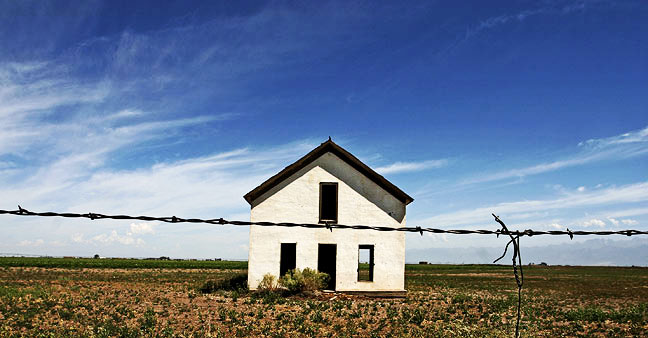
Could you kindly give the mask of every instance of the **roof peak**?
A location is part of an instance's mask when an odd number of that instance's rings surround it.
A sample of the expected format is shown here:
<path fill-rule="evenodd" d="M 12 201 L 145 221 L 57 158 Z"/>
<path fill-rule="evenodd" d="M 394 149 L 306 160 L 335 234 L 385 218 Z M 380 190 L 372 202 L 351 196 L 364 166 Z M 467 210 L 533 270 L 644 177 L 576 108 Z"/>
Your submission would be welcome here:
<path fill-rule="evenodd" d="M 343 148 L 335 143 L 330 138 L 295 162 L 286 167 L 282 170 L 245 195 L 244 197 L 249 204 L 272 188 L 312 162 L 324 154 L 330 152 L 335 155 L 371 180 L 379 186 L 402 202 L 407 205 L 413 201 L 413 198 L 408 195 L 404 192 Z"/>

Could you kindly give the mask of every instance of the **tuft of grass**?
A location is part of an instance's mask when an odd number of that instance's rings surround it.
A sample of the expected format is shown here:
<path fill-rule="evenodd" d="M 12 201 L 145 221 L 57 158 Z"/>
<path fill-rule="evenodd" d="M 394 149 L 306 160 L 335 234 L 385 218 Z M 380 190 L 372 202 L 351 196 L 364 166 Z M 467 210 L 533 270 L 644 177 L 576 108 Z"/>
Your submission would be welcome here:
<path fill-rule="evenodd" d="M 48 296 L 48 292 L 44 289 L 40 287 L 28 288 L 21 288 L 14 286 L 0 286 L 0 298 L 4 298 L 9 299 L 24 297 L 30 295 L 35 298 L 45 298 Z"/>
<path fill-rule="evenodd" d="M 461 293 L 454 295 L 452 298 L 452 303 L 455 304 L 461 304 L 470 302 L 474 299 L 469 295 Z"/>
<path fill-rule="evenodd" d="M 590 306 L 567 311 L 563 313 L 565 319 L 569 321 L 603 322 L 607 320 L 610 320 L 618 322 L 630 322 L 640 324 L 648 321 L 648 303 L 642 303 L 631 307 L 623 309 L 619 311 L 615 310 L 609 310 L 607 311 L 600 307 Z"/>

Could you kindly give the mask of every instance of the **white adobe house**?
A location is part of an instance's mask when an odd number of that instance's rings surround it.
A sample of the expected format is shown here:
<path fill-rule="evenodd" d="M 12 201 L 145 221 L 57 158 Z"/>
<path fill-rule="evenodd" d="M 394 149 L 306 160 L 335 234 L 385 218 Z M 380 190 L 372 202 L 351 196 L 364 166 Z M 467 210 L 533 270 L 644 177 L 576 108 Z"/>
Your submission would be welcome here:
<path fill-rule="evenodd" d="M 326 230 L 325 223 L 352 225 L 358 224 L 365 225 L 397 227 L 405 226 L 406 205 L 412 202 L 412 198 L 330 139 L 243 196 L 251 206 L 251 221 L 283 222 L 321 224 L 323 229 L 295 227 L 250 226 L 248 280 L 249 288 L 255 290 L 266 273 L 278 277 L 295 268 L 309 268 L 328 273 L 331 277 L 328 289 L 344 292 L 369 292 L 404 293 L 405 232 L 382 232 L 371 230 L 337 229 Z"/>

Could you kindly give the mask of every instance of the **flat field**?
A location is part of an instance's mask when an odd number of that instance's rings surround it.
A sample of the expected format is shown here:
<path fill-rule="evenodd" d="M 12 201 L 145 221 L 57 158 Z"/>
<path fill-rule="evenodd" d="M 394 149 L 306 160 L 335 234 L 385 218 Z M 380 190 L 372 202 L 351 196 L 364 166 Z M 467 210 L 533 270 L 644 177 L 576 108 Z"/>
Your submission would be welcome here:
<path fill-rule="evenodd" d="M 495 336 L 511 337 L 514 333 L 517 293 L 511 267 L 495 265 L 407 265 L 406 270 L 406 286 L 408 293 L 406 299 L 374 299 L 327 293 L 288 297 L 264 296 L 239 291 L 219 291 L 203 295 L 199 288 L 207 282 L 220 280 L 246 272 L 246 262 L 229 262 L 31 258 L 0 258 L 0 337 L 24 336 L 49 337 L 74 336 L 103 337 L 174 336 L 257 336 L 280 337 L 304 336 L 371 337 L 398 336 L 408 337 Z M 525 266 L 521 331 L 524 336 L 648 336 L 648 268 Z"/>

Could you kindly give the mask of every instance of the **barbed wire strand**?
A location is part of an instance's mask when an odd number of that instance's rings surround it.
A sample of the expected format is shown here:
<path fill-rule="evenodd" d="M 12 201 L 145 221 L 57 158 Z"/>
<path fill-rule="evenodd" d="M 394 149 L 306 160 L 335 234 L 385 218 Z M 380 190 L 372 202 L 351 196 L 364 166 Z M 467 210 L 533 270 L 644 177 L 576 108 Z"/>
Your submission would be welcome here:
<path fill-rule="evenodd" d="M 413 227 L 394 227 L 359 225 L 347 225 L 331 223 L 320 224 L 302 223 L 278 222 L 259 222 L 227 220 L 222 218 L 212 219 L 188 218 L 182 218 L 174 216 L 166 217 L 141 216 L 119 215 L 109 215 L 89 212 L 84 214 L 78 213 L 36 212 L 29 211 L 19 206 L 19 210 L 0 210 L 0 214 L 6 214 L 24 216 L 56 217 L 75 218 L 87 218 L 93 220 L 105 219 L 126 220 L 156 221 L 170 223 L 202 223 L 218 225 L 228 225 L 247 226 L 251 225 L 268 226 L 300 227 L 311 228 L 320 228 L 324 227 L 329 230 L 338 229 L 372 230 L 379 231 L 393 231 L 419 233 L 423 236 L 423 233 L 452 234 L 460 235 L 469 234 L 492 235 L 508 234 L 501 229 L 494 230 L 445 229 L 425 227 L 425 228 L 419 226 Z M 648 235 L 648 231 L 630 230 L 606 231 L 571 231 L 568 229 L 565 231 L 558 230 L 544 231 L 540 231 L 528 229 L 523 231 L 509 231 L 508 233 L 514 236 L 529 236 L 529 237 L 541 235 L 569 235 L 573 240 L 573 236 L 590 235 L 624 235 L 628 236 L 639 235 Z"/>
<path fill-rule="evenodd" d="M 471 234 L 484 235 L 496 235 L 498 238 L 500 234 L 509 236 L 510 240 L 506 244 L 503 254 L 492 263 L 494 263 L 505 257 L 510 244 L 513 244 L 513 251 L 512 266 L 518 291 L 517 318 L 515 332 L 515 337 L 519 338 L 519 326 L 521 319 L 521 294 L 524 278 L 520 250 L 520 237 L 526 236 L 530 237 L 542 235 L 568 235 L 572 240 L 574 236 L 597 235 L 623 235 L 627 236 L 640 235 L 648 235 L 648 231 L 630 230 L 604 231 L 583 231 L 559 230 L 541 231 L 529 229 L 522 231 L 510 231 L 503 221 L 496 215 L 492 214 L 496 222 L 500 224 L 502 228 L 494 231 L 481 229 L 476 230 L 462 229 L 445 229 L 415 226 L 417 227 L 394 227 L 359 225 L 346 225 L 327 222 L 323 224 L 278 222 L 260 222 L 227 220 L 222 218 L 212 219 L 188 218 L 182 218 L 174 216 L 164 217 L 117 215 L 109 215 L 97 213 L 84 213 L 33 212 L 18 206 L 17 210 L 0 210 L 0 214 L 23 216 L 86 218 L 93 220 L 105 219 L 124 220 L 156 221 L 170 223 L 201 223 L 218 225 L 255 226 L 280 226 L 284 227 L 325 228 L 332 232 L 335 229 L 371 230 L 384 232 L 393 231 L 418 233 L 422 236 L 425 233 L 465 235 Z"/>

